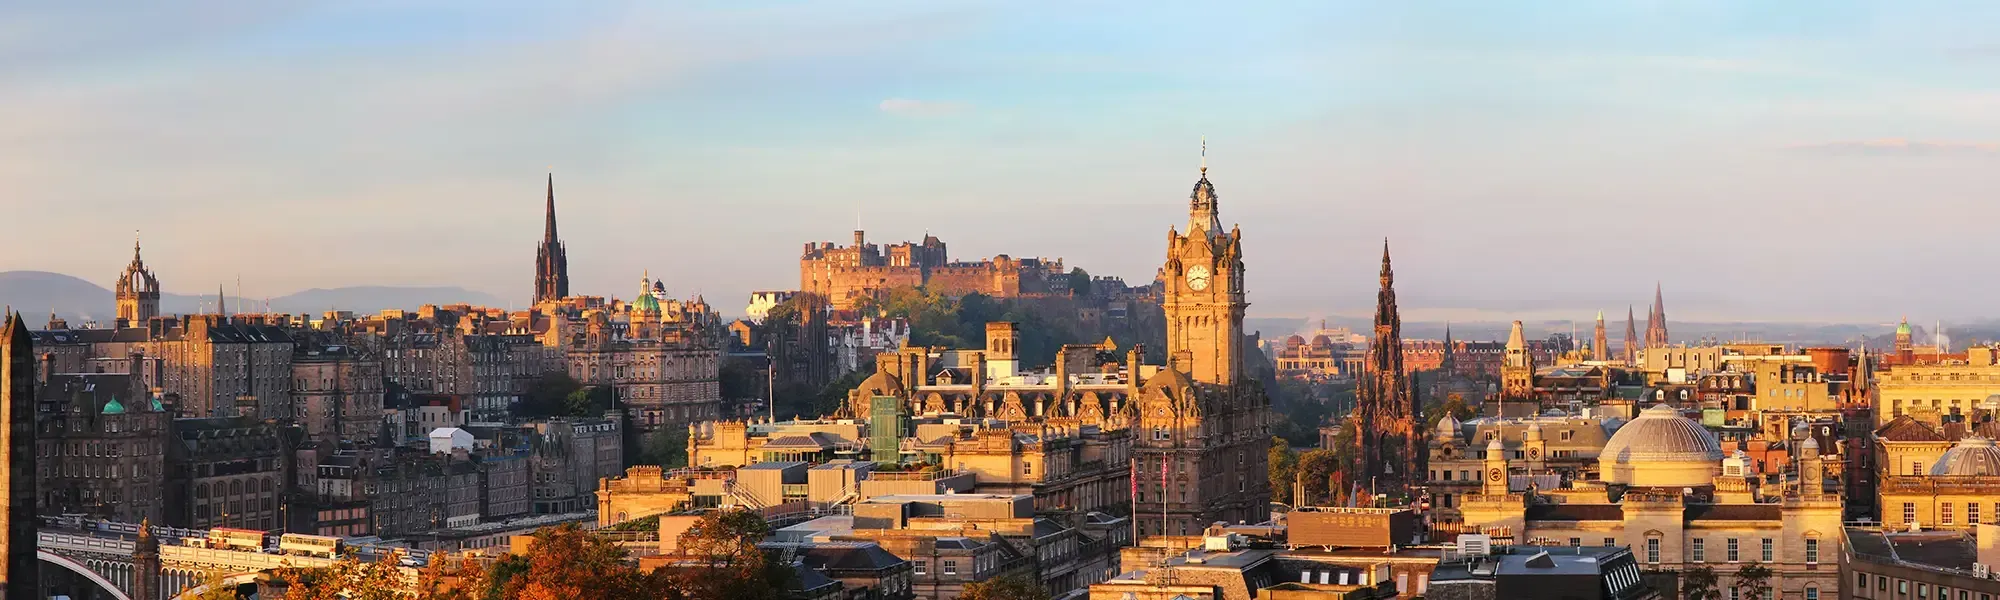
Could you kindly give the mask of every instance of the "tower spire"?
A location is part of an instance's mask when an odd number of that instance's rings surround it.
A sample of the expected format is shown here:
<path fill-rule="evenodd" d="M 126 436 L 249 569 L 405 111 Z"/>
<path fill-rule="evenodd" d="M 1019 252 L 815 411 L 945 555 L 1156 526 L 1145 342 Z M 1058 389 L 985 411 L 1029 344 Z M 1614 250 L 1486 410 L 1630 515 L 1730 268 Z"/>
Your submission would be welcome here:
<path fill-rule="evenodd" d="M 546 208 L 545 213 L 545 242 L 554 242 L 557 238 L 557 219 L 553 191 L 553 175 L 551 171 L 548 175 Z"/>
<path fill-rule="evenodd" d="M 221 283 L 218 284 L 217 305 L 217 314 L 222 315 L 227 315 L 226 304 L 226 297 L 224 293 L 225 286 Z"/>
<path fill-rule="evenodd" d="M 1200 174 L 1205 180 L 1206 169 L 1207 171 L 1206 156 L 1206 145 L 1205 134 L 1201 138 L 1201 146 L 1200 155 L 1201 159 L 1200 166 Z"/>
<path fill-rule="evenodd" d="M 545 237 L 538 249 L 534 298 L 536 304 L 549 300 L 557 300 L 569 296 L 567 272 L 566 253 L 558 236 L 557 219 L 553 191 L 553 176 L 551 171 L 548 178 L 545 214 Z"/>

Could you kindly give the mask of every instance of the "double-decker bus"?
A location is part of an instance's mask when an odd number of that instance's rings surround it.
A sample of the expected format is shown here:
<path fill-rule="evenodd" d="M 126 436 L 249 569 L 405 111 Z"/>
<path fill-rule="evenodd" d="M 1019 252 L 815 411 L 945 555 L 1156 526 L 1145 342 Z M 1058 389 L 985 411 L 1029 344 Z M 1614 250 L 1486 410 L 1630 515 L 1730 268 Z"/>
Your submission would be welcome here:
<path fill-rule="evenodd" d="M 334 537 L 294 533 L 286 533 L 280 537 L 279 548 L 282 553 L 292 555 L 314 556 L 324 558 L 337 558 L 344 546 L 340 538 Z"/>
<path fill-rule="evenodd" d="M 216 549 L 255 552 L 262 552 L 265 547 L 265 531 L 231 528 L 212 528 L 209 532 L 207 539 L 207 546 L 211 549 Z"/>

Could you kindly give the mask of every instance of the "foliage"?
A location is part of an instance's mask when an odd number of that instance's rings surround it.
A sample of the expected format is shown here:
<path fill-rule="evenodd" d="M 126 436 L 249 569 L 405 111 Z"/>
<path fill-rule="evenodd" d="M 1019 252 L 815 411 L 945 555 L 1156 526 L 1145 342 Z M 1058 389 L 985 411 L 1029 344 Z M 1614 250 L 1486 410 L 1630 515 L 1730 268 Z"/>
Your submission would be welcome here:
<path fill-rule="evenodd" d="M 626 521 L 612 525 L 606 529 L 612 531 L 656 531 L 659 527 L 659 514 L 650 516 Z"/>
<path fill-rule="evenodd" d="M 1346 463 L 1341 460 L 1338 451 L 1323 449 L 1316 449 L 1300 453 L 1296 467 L 1297 472 L 1303 474 L 1303 480 L 1306 496 L 1300 504 L 1310 505 L 1331 503 L 1333 491 L 1330 487 L 1330 477 L 1341 469 Z"/>
<path fill-rule="evenodd" d="M 488 572 L 468 558 L 451 556 L 441 553 L 433 557 L 430 563 L 419 573 L 418 598 L 425 600 L 498 600 L 500 592 L 488 583 L 487 578 Z"/>
<path fill-rule="evenodd" d="M 1291 451 L 1289 443 L 1283 438 L 1274 436 L 1271 441 L 1268 458 L 1270 484 L 1273 502 L 1295 505 L 1292 497 L 1294 479 L 1298 466 L 1298 456 Z"/>
<path fill-rule="evenodd" d="M 721 414 L 728 418 L 738 414 L 742 405 L 747 401 L 764 399 L 766 393 L 767 375 L 761 361 L 742 357 L 725 355 L 721 362 L 718 373 L 721 402 Z"/>
<path fill-rule="evenodd" d="M 327 567 L 282 569 L 273 572 L 277 579 L 288 588 L 285 597 L 289 600 L 403 600 L 409 598 L 408 594 L 401 592 L 404 582 L 394 557 L 386 555 L 376 562 L 362 562 L 358 557 L 348 556 Z"/>
<path fill-rule="evenodd" d="M 1078 297 L 1089 297 L 1092 292 L 1092 276 L 1082 268 L 1072 268 L 1067 275 L 1070 295 Z"/>
<path fill-rule="evenodd" d="M 1273 435 L 1284 438 L 1294 447 L 1315 447 L 1320 444 L 1319 427 L 1328 423 L 1334 412 L 1334 405 L 1324 399 L 1331 397 L 1336 397 L 1344 390 L 1351 394 L 1352 385 L 1317 384 L 1288 379 L 1279 379 L 1274 386 L 1268 388 L 1273 411 L 1279 414 L 1272 426 Z"/>
<path fill-rule="evenodd" d="M 1442 420 L 1444 414 L 1449 413 L 1461 422 L 1473 417 L 1475 413 L 1466 405 L 1461 397 L 1455 394 L 1441 401 L 1435 399 L 1424 407 L 1427 430 L 1435 430 L 1437 423 Z"/>
<path fill-rule="evenodd" d="M 1741 600 L 1766 600 L 1771 598 L 1770 579 L 1773 573 L 1770 569 L 1759 563 L 1746 563 L 1734 573 L 1735 581 L 1734 587 L 1738 591 Z"/>
<path fill-rule="evenodd" d="M 502 587 L 502 600 L 549 600 L 587 598 L 613 600 L 645 598 L 642 578 L 635 569 L 624 564 L 626 551 L 615 544 L 584 531 L 573 522 L 559 526 L 544 528 L 534 534 L 525 571 L 510 576 Z"/>
<path fill-rule="evenodd" d="M 785 597 L 791 582 L 791 567 L 769 559 L 755 544 L 770 534 L 770 526 L 756 513 L 743 510 L 709 512 L 682 534 L 678 541 L 678 554 L 684 559 L 674 567 L 657 570 L 653 577 L 666 589 L 669 598 L 695 600 L 715 599 L 748 600 L 779 600 Z"/>
<path fill-rule="evenodd" d="M 1016 352 L 1024 366 L 1052 365 L 1057 350 L 1064 344 L 1097 344 L 1109 336 L 1120 349 L 1142 342 L 1149 350 L 1149 361 L 1158 363 L 1164 348 L 1164 322 L 1157 306 L 1134 305 L 1123 320 L 1099 319 L 1085 322 L 1078 311 L 1087 304 L 1082 298 L 997 299 L 980 293 L 955 297 L 919 288 L 901 288 L 890 291 L 883 301 L 874 305 L 874 310 L 883 316 L 906 318 L 911 324 L 911 345 L 953 348 L 984 348 L 985 324 L 1003 321 L 1017 323 L 1020 339 Z"/>
<path fill-rule="evenodd" d="M 563 403 L 563 412 L 555 416 L 585 417 L 602 415 L 603 413 L 616 407 L 617 403 L 615 392 L 611 387 L 596 386 L 574 391 L 565 397 Z"/>
<path fill-rule="evenodd" d="M 514 411 L 516 415 L 527 418 L 543 418 L 565 414 L 567 410 L 566 402 L 569 396 L 584 387 L 581 383 L 564 371 L 550 371 L 543 374 L 531 383 Z"/>
<path fill-rule="evenodd" d="M 656 465 L 669 469 L 687 466 L 687 443 L 688 433 L 686 428 L 672 424 L 665 424 L 659 429 L 643 436 L 636 454 L 636 464 Z"/>
<path fill-rule="evenodd" d="M 958 600 L 1050 600 L 1050 595 L 1042 586 L 1027 578 L 1016 575 L 965 584 Z"/>
<path fill-rule="evenodd" d="M 1688 569 L 1682 572 L 1681 585 L 1682 596 L 1683 600 L 1721 600 L 1722 595 L 1718 588 L 1718 581 L 1717 576 L 1713 569 L 1704 565 Z"/>
<path fill-rule="evenodd" d="M 228 573 L 220 570 L 212 570 L 204 573 L 201 577 L 198 584 L 204 588 L 202 592 L 188 597 L 192 600 L 238 600 L 240 597 L 238 593 L 238 586 L 227 584 Z"/>

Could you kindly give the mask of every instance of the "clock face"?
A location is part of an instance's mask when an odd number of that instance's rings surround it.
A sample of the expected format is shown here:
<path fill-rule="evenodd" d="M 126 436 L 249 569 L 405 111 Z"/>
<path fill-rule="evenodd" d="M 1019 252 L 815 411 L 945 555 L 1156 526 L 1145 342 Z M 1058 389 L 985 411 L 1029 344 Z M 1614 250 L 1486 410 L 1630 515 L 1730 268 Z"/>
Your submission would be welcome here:
<path fill-rule="evenodd" d="M 1496 482 L 1500 481 L 1503 476 L 1502 472 L 1496 469 L 1489 471 L 1489 480 Z"/>
<path fill-rule="evenodd" d="M 1210 274 L 1206 266 L 1201 265 L 1197 265 L 1186 271 L 1186 278 L 1190 288 L 1197 291 L 1206 290 L 1209 284 Z"/>
<path fill-rule="evenodd" d="M 1527 452 L 1530 459 L 1539 458 L 1540 452 L 1538 448 L 1532 448 Z"/>

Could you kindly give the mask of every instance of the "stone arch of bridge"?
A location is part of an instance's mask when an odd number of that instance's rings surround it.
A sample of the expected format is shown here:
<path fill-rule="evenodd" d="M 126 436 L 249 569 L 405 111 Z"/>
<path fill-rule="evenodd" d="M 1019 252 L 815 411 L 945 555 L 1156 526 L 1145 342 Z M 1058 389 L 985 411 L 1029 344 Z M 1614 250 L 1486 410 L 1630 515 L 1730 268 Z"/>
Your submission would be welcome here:
<path fill-rule="evenodd" d="M 117 600 L 132 600 L 125 591 L 98 573 L 93 571 L 86 566 L 70 558 L 42 550 L 37 550 L 37 557 L 42 561 L 55 564 L 82 576 L 111 594 Z"/>

